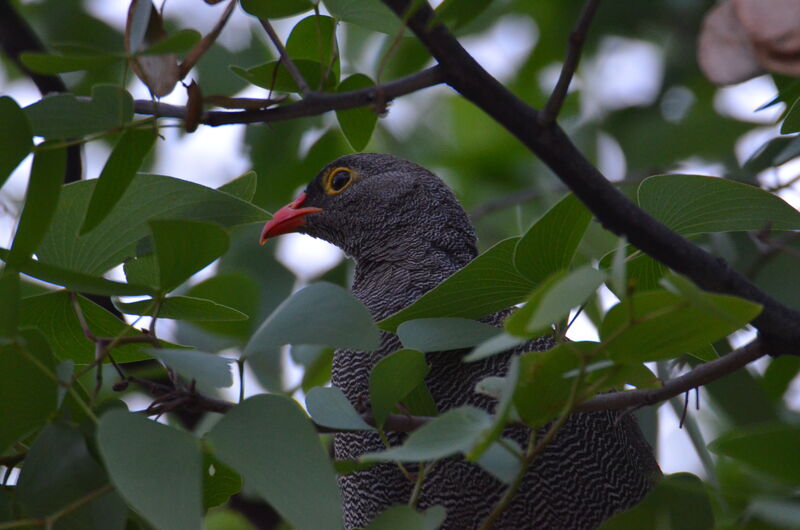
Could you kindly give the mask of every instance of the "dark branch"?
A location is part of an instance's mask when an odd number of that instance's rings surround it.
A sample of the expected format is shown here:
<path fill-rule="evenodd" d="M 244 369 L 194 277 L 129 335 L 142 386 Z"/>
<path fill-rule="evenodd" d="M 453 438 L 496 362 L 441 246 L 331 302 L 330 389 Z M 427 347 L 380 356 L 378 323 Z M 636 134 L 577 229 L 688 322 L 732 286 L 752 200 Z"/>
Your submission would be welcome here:
<path fill-rule="evenodd" d="M 761 341 L 756 340 L 745 346 L 717 359 L 699 365 L 690 371 L 665 383 L 662 387 L 655 389 L 634 390 L 610 393 L 599 395 L 578 406 L 575 410 L 583 412 L 633 408 L 655 404 L 679 395 L 709 383 L 738 370 L 769 353 Z"/>
<path fill-rule="evenodd" d="M 342 110 L 380 103 L 444 82 L 441 68 L 432 67 L 415 74 L 373 87 L 354 91 L 339 93 L 323 93 L 311 92 L 302 100 L 288 105 L 262 110 L 250 110 L 229 112 L 223 111 L 209 111 L 201 118 L 201 123 L 212 126 L 232 124 L 273 122 L 318 115 L 335 110 Z M 158 103 L 148 100 L 136 100 L 135 105 L 135 113 L 185 119 L 186 115 L 186 107 Z"/>
<path fill-rule="evenodd" d="M 592 211 L 604 227 L 618 235 L 623 235 L 633 244 L 661 263 L 690 278 L 700 287 L 709 291 L 735 295 L 762 304 L 765 308 L 753 322 L 769 346 L 771 355 L 800 354 L 800 313 L 782 304 L 757 287 L 723 260 L 712 255 L 678 235 L 643 211 L 616 189 L 579 151 L 560 127 L 555 124 L 543 128 L 539 123 L 539 112 L 519 99 L 483 69 L 442 24 L 433 25 L 433 10 L 424 2 L 408 19 L 408 25 L 439 63 L 448 84 L 502 125 L 550 167 L 553 171 Z M 403 19 L 412 2 L 408 0 L 383 0 Z"/>
<path fill-rule="evenodd" d="M 556 85 L 539 117 L 539 123 L 545 127 L 553 123 L 558 115 L 568 92 L 571 81 L 579 63 L 584 42 L 600 0 L 587 0 L 575 28 L 569 37 L 568 51 Z"/>

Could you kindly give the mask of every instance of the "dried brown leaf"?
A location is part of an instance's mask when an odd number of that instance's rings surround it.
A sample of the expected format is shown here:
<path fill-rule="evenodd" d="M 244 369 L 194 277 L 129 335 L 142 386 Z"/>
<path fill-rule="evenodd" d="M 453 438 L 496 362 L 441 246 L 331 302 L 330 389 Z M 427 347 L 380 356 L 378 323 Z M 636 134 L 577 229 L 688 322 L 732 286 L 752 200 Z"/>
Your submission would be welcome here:
<path fill-rule="evenodd" d="M 199 42 L 195 46 L 188 54 L 180 66 L 179 73 L 180 79 L 186 76 L 191 69 L 215 41 L 227 22 L 236 4 L 236 0 L 231 0 L 222 15 L 213 29 Z"/>
<path fill-rule="evenodd" d="M 144 38 L 145 47 L 150 46 L 166 38 L 162 17 L 150 0 L 132 0 L 129 7 L 126 25 L 125 38 L 125 47 L 128 54 L 132 56 L 130 60 L 131 68 L 137 76 L 150 90 L 155 97 L 163 97 L 171 92 L 179 79 L 179 70 L 176 54 L 171 54 L 133 56 L 137 49 L 136 43 L 132 43 L 132 28 L 137 7 L 141 1 L 149 2 L 151 7 L 147 27 Z"/>
<path fill-rule="evenodd" d="M 186 85 L 188 99 L 186 107 L 186 116 L 184 120 L 184 129 L 190 133 L 196 130 L 202 117 L 203 111 L 203 99 L 202 92 L 198 84 L 193 80 L 187 87 Z"/>
<path fill-rule="evenodd" d="M 711 82 L 720 85 L 737 83 L 748 79 L 762 73 L 763 69 L 758 61 L 753 47 L 736 15 L 733 5 L 728 0 L 715 6 L 705 15 L 698 41 L 698 62 L 702 71 Z"/>

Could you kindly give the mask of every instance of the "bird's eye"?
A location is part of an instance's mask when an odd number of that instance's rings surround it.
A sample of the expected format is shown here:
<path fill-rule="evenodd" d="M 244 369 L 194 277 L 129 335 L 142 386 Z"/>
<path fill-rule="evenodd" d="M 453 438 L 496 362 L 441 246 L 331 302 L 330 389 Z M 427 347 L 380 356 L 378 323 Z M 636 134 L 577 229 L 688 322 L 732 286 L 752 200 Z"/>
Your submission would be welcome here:
<path fill-rule="evenodd" d="M 342 191 L 350 184 L 352 177 L 351 172 L 347 169 L 342 168 L 334 171 L 329 178 L 328 185 L 329 194 L 336 194 Z"/>

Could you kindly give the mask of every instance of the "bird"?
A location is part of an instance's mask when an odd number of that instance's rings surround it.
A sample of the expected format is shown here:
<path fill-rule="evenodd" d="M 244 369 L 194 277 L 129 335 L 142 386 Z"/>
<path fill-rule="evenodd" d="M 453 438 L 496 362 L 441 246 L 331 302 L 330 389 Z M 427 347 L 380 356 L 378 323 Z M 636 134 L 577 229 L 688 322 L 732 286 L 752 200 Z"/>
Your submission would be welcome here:
<path fill-rule="evenodd" d="M 414 163 L 387 154 L 363 153 L 341 156 L 322 169 L 293 202 L 277 211 L 261 232 L 261 242 L 291 232 L 307 234 L 336 245 L 356 262 L 351 293 L 367 307 L 376 322 L 406 307 L 474 259 L 478 253 L 475 232 L 466 213 L 449 187 L 433 173 Z M 572 414 L 526 473 L 514 498 L 495 522 L 495 529 L 592 529 L 600 525 L 605 519 L 638 503 L 652 487 L 661 472 L 652 451 L 633 417 L 612 411 Z M 444 506 L 447 515 L 441 528 L 456 530 L 479 528 L 508 487 L 476 465 L 461 457 L 440 461 L 426 474 L 416 507 Z M 512 356 L 527 351 L 544 351 L 555 345 L 551 337 L 544 337 L 476 363 L 462 363 L 463 351 L 429 353 L 426 358 L 431 368 L 425 381 L 440 413 L 465 404 L 492 411 L 497 401 L 474 391 L 476 384 L 487 376 L 505 376 Z M 395 464 L 389 463 L 339 476 L 345 528 L 362 528 L 391 505 L 408 503 L 415 484 Z M 402 347 L 396 335 L 382 331 L 380 348 L 373 352 L 335 350 L 331 381 L 356 407 L 368 397 L 370 370 L 380 359 Z M 376 432 L 363 431 L 334 434 L 335 459 L 356 459 L 365 454 L 386 449 Z M 531 431 L 525 426 L 511 426 L 502 433 L 524 447 Z M 481 320 L 498 327 L 513 309 L 507 309 Z M 402 443 L 406 435 L 389 432 L 391 445 Z"/>

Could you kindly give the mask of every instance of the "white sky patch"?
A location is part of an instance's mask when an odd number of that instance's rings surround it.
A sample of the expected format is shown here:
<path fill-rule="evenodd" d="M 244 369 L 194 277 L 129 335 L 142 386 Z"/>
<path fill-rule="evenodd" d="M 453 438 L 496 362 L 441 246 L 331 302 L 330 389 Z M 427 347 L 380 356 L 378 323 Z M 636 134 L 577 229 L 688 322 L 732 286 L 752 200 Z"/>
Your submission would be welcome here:
<path fill-rule="evenodd" d="M 714 99 L 714 108 L 721 114 L 742 121 L 756 123 L 773 124 L 780 116 L 785 106 L 783 102 L 763 110 L 757 111 L 759 107 L 775 98 L 777 92 L 777 88 L 769 76 L 765 75 L 734 85 L 721 88 L 717 92 Z"/>
<path fill-rule="evenodd" d="M 281 236 L 278 240 L 277 259 L 294 273 L 304 282 L 336 266 L 344 257 L 344 253 L 333 245 L 322 240 L 301 234 L 292 233 Z"/>
<path fill-rule="evenodd" d="M 691 472 L 704 478 L 705 474 L 704 469 L 686 432 L 679 427 L 680 421 L 669 403 L 665 403 L 659 409 L 658 452 L 657 458 L 662 471 L 666 474 L 681 472 Z M 696 414 L 693 404 L 695 395 L 690 395 L 690 409 L 686 414 Z"/>
<path fill-rule="evenodd" d="M 526 58 L 538 39 L 539 33 L 538 27 L 532 19 L 515 15 L 508 15 L 500 18 L 496 24 L 483 33 L 459 39 L 461 43 L 467 50 L 484 68 L 501 82 L 506 81 L 513 77 L 522 63 Z"/>
<path fill-rule="evenodd" d="M 661 87 L 664 67 L 663 53 L 658 46 L 647 41 L 616 37 L 605 37 L 601 43 L 596 56 L 583 61 L 582 76 L 593 81 L 584 87 L 582 102 L 585 116 L 595 116 L 605 110 L 613 110 L 633 106 L 648 105 L 654 101 Z"/>
<path fill-rule="evenodd" d="M 626 159 L 623 151 L 618 141 L 612 136 L 601 131 L 597 136 L 597 147 L 598 157 L 597 164 L 600 171 L 607 179 L 613 182 L 623 180 L 627 171 Z"/>

